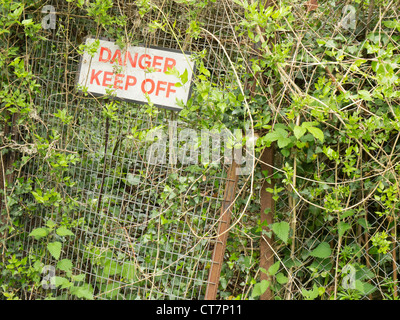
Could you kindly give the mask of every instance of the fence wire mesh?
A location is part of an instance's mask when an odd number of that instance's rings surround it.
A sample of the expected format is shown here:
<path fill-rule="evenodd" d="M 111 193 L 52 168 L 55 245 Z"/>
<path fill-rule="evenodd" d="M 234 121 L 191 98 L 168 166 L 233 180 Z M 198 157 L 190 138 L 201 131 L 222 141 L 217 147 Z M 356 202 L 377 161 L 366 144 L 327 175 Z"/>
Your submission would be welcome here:
<path fill-rule="evenodd" d="M 112 102 L 86 96 L 76 92 L 76 79 L 80 57 L 79 46 L 88 35 L 115 39 L 122 34 L 133 44 L 143 44 L 198 53 L 205 50 L 203 60 L 214 82 L 229 93 L 238 87 L 231 61 L 239 72 L 251 66 L 247 35 L 236 36 L 243 17 L 240 8 L 230 1 L 209 2 L 198 17 L 202 29 L 197 37 L 188 36 L 187 29 L 200 27 L 191 25 L 186 5 L 176 1 L 154 1 L 159 10 L 153 9 L 142 16 L 135 2 L 116 2 L 112 9 L 116 17 L 126 15 L 128 22 L 122 31 L 115 22 L 115 30 L 103 30 L 96 21 L 96 16 L 89 17 L 68 2 L 57 1 L 50 3 L 56 10 L 56 29 L 45 32 L 46 39 L 34 42 L 29 56 L 32 69 L 43 90 L 35 99 L 41 133 L 55 144 L 47 147 L 45 162 L 32 164 L 25 172 L 26 178 L 35 181 L 36 201 L 44 196 L 55 205 L 33 207 L 20 223 L 27 233 L 52 221 L 58 224 L 68 221 L 67 225 L 75 233 L 74 237 L 60 237 L 63 247 L 60 259 L 69 259 L 74 262 L 73 273 L 86 275 L 86 280 L 97 299 L 200 299 L 204 298 L 226 180 L 227 165 L 208 166 L 199 170 L 198 166 L 149 163 L 147 153 L 152 142 L 141 138 L 150 130 L 158 127 L 166 132 L 176 123 L 178 131 L 188 128 L 198 129 L 194 123 L 176 122 L 177 116 L 174 111 L 156 109 L 151 106 L 120 102 L 114 118 L 107 124 L 103 110 Z M 388 215 L 375 214 L 387 210 L 388 205 L 379 193 L 379 181 L 396 187 L 393 177 L 381 178 L 392 171 L 397 158 L 398 136 L 394 136 L 382 146 L 373 141 L 365 141 L 364 151 L 350 150 L 337 142 L 338 157 L 322 155 L 316 160 L 308 153 L 308 167 L 300 168 L 291 176 L 297 158 L 275 158 L 275 203 L 273 220 L 276 226 L 290 226 L 285 239 L 276 235 L 283 233 L 269 230 L 264 235 L 273 236 L 272 246 L 276 268 L 270 278 L 274 299 L 333 298 L 354 299 L 386 299 L 397 291 L 398 249 L 396 229 Z M 263 235 L 259 224 L 260 204 L 259 193 L 265 177 L 258 166 L 247 176 L 241 176 L 237 185 L 238 194 L 233 209 L 233 224 L 228 241 L 220 284 L 219 299 L 249 298 L 259 273 L 259 241 Z M 312 70 L 317 67 L 304 47 L 303 55 L 289 65 L 298 86 L 305 90 L 316 83 Z M 50 166 L 54 167 L 51 150 L 62 150 L 70 162 L 77 159 L 67 171 L 60 169 L 60 175 L 46 176 Z M 371 238 L 384 229 L 391 234 L 391 248 L 384 254 L 371 244 Z M 25 252 L 39 248 L 39 242 L 27 236 L 17 240 Z M 306 30 L 303 5 L 295 1 L 293 5 L 295 14 Z M 317 37 L 318 32 L 339 32 L 327 22 L 313 34 L 305 33 L 307 37 Z M 340 162 L 340 157 L 352 157 L 356 160 L 352 169 Z M 345 173 L 355 169 L 359 172 L 358 179 L 347 180 Z M 174 34 L 167 28 L 151 28 L 156 23 L 173 26 Z M 56 261 L 47 253 L 44 265 L 56 265 Z M 381 159 L 389 159 L 390 164 L 386 166 Z M 72 299 L 72 295 L 66 294 L 61 298 Z M 63 198 L 62 203 L 56 197 L 60 194 Z M 332 12 L 333 17 L 342 7 Z M 36 12 L 38 20 L 43 15 Z M 377 130 L 385 130 L 382 124 Z M 382 167 L 379 171 L 373 163 Z"/>
<path fill-rule="evenodd" d="M 24 224 L 28 232 L 51 221 L 62 222 L 61 212 L 67 212 L 76 237 L 63 243 L 63 251 L 60 258 L 74 261 L 74 274 L 87 274 L 87 280 L 97 299 L 198 299 L 204 297 L 213 247 L 224 190 L 226 175 L 224 164 L 202 170 L 188 165 L 151 164 L 147 153 L 154 141 L 143 141 L 138 138 L 157 128 L 168 135 L 173 125 L 178 133 L 189 125 L 176 122 L 176 113 L 120 101 L 114 120 L 107 124 L 103 114 L 103 107 L 108 101 L 84 96 L 76 92 L 76 81 L 80 56 L 78 49 L 87 35 L 110 37 L 96 29 L 96 24 L 75 9 L 71 10 L 67 2 L 59 1 L 51 4 L 56 8 L 57 27 L 46 34 L 47 39 L 36 43 L 30 56 L 33 71 L 44 88 L 34 102 L 40 109 L 40 117 L 45 125 L 41 134 L 57 138 L 52 148 L 65 150 L 66 157 L 80 157 L 69 170 L 56 177 L 49 176 L 37 181 L 36 189 L 60 192 L 71 208 L 43 207 Z M 119 3 L 112 8 L 117 16 L 120 11 L 128 16 L 130 29 L 126 34 L 134 44 L 150 45 L 199 53 L 207 47 L 206 65 L 216 82 L 228 87 L 230 71 L 220 45 L 210 37 L 185 42 L 185 31 L 188 27 L 183 6 L 168 0 L 163 7 L 163 14 L 168 15 L 168 21 L 153 11 L 142 20 L 134 3 Z M 231 27 L 225 5 L 220 4 L 205 10 L 200 18 L 211 33 L 224 43 L 231 59 L 237 60 L 239 52 L 222 37 L 228 37 Z M 178 39 L 160 29 L 156 33 L 149 30 L 149 22 L 157 19 L 166 23 L 177 22 L 175 29 Z M 27 172 L 28 177 L 36 178 L 39 172 L 44 174 L 53 163 L 45 162 L 32 165 Z M 37 242 L 33 237 L 24 239 L 24 248 L 37 248 Z M 55 266 L 57 262 L 48 253 L 43 264 Z M 72 176 L 71 180 L 59 189 L 64 176 Z M 54 115 L 62 112 L 72 117 L 68 120 Z M 190 152 L 183 146 L 175 146 L 176 152 Z M 172 147 L 168 143 L 166 156 Z M 66 293 L 62 298 L 72 298 Z"/>

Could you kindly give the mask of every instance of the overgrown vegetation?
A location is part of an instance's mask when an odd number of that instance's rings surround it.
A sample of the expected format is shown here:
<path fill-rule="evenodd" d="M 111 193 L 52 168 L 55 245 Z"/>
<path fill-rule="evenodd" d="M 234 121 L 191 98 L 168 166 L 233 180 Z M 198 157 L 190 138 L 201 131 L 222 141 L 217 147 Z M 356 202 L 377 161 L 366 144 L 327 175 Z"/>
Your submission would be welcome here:
<path fill-rule="evenodd" d="M 148 133 L 177 121 L 179 129 L 230 129 L 254 130 L 258 136 L 255 153 L 256 165 L 248 176 L 241 177 L 219 287 L 219 299 L 257 299 L 268 290 L 275 299 L 398 299 L 398 250 L 397 231 L 399 203 L 399 101 L 400 25 L 397 2 L 387 0 L 328 1 L 317 1 L 317 6 L 301 1 L 207 0 L 80 1 L 57 2 L 56 29 L 42 29 L 42 1 L 0 0 L 0 154 L 1 262 L 0 293 L 3 299 L 118 299 L 203 298 L 215 232 L 214 218 L 219 214 L 226 173 L 222 164 L 205 164 L 201 161 L 188 165 L 180 164 L 167 170 L 144 163 L 143 158 L 151 143 Z M 195 53 L 197 67 L 192 98 L 179 114 L 155 108 L 151 102 L 138 106 L 111 99 L 95 99 L 75 90 L 75 77 L 81 53 L 95 49 L 82 45 L 86 35 L 112 38 L 122 47 L 140 43 L 177 48 Z M 265 179 L 272 179 L 276 185 L 269 189 L 275 200 L 273 224 L 260 224 L 260 189 Z M 274 263 L 266 270 L 259 266 L 259 244 L 262 237 L 273 237 Z M 262 151 L 273 144 L 276 148 L 274 173 L 260 170 L 259 159 Z M 269 280 L 260 281 L 260 273 L 266 273 Z"/>

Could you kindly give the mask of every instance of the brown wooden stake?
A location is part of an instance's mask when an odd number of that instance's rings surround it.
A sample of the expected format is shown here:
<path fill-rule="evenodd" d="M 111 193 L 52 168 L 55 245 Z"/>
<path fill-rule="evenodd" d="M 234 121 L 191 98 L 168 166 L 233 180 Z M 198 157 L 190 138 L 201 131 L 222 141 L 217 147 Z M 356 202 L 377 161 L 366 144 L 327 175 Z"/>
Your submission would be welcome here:
<path fill-rule="evenodd" d="M 236 171 L 238 167 L 237 163 L 233 161 L 229 169 L 227 176 L 227 180 L 224 193 L 224 199 L 222 205 L 218 229 L 218 237 L 215 244 L 209 274 L 205 297 L 206 300 L 215 300 L 217 295 L 218 288 L 223 260 L 228 236 L 228 229 L 230 226 L 231 215 L 233 202 L 235 198 L 236 187 L 238 178 Z"/>
<path fill-rule="evenodd" d="M 266 221 L 268 225 L 273 224 L 274 208 L 274 202 L 272 193 L 266 191 L 267 188 L 273 188 L 274 184 L 272 177 L 274 161 L 274 148 L 272 144 L 270 148 L 265 148 L 261 156 L 261 170 L 268 170 L 268 175 L 271 179 L 270 184 L 265 178 L 261 191 L 260 196 L 261 214 L 260 221 L 262 224 Z M 268 271 L 274 262 L 273 241 L 273 236 L 269 237 L 265 235 L 260 239 L 260 267 Z M 265 293 L 260 296 L 260 300 L 273 300 L 273 295 L 269 285 Z M 262 271 L 261 273 L 261 281 L 264 280 L 271 281 L 270 277 Z M 261 228 L 266 231 L 270 230 L 266 225 Z"/>

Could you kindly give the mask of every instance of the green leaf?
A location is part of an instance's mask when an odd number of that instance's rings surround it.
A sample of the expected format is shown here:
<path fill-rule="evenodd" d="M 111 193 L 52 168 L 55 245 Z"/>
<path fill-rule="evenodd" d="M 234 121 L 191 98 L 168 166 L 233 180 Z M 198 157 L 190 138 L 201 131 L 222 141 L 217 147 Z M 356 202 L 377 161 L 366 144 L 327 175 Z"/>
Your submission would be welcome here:
<path fill-rule="evenodd" d="M 315 121 L 311 122 L 303 122 L 301 125 L 301 127 L 306 128 L 306 129 L 312 127 L 318 126 L 319 123 Z"/>
<path fill-rule="evenodd" d="M 56 276 L 55 279 L 55 286 L 60 288 L 63 289 L 70 287 L 72 284 L 69 280 L 63 277 Z"/>
<path fill-rule="evenodd" d="M 268 133 L 265 137 L 265 140 L 268 142 L 272 142 L 277 141 L 278 145 L 279 148 L 283 148 L 287 146 L 290 142 L 291 144 L 291 140 L 292 139 L 288 138 L 288 133 L 285 129 L 281 128 L 277 128 L 272 132 Z"/>
<path fill-rule="evenodd" d="M 322 142 L 324 141 L 324 135 L 322 130 L 318 128 L 314 127 L 307 127 L 307 129 L 314 137 Z"/>
<path fill-rule="evenodd" d="M 355 286 L 356 290 L 360 291 L 362 294 L 367 295 L 373 293 L 377 288 L 373 285 L 367 282 L 359 281 L 361 280 L 356 280 L 355 282 Z"/>
<path fill-rule="evenodd" d="M 83 285 L 78 287 L 76 286 L 71 287 L 70 291 L 71 293 L 71 294 L 75 295 L 79 298 L 84 298 L 90 300 L 94 299 L 93 298 L 93 289 L 91 285 L 89 284 L 85 284 Z"/>
<path fill-rule="evenodd" d="M 340 218 L 343 219 L 344 219 L 350 216 L 354 215 L 355 211 L 353 210 L 348 210 L 344 211 L 344 212 L 340 214 Z"/>
<path fill-rule="evenodd" d="M 277 140 L 278 146 L 279 148 L 283 148 L 287 146 L 291 141 L 291 139 L 286 136 L 288 136 L 288 132 L 282 129 L 277 129 L 279 134 L 279 136 Z"/>
<path fill-rule="evenodd" d="M 127 176 L 127 181 L 130 185 L 134 185 L 135 186 L 140 184 L 140 176 L 136 176 L 130 173 L 128 173 Z"/>
<path fill-rule="evenodd" d="M 64 260 L 60 260 L 57 264 L 57 268 L 60 270 L 65 271 L 67 272 L 72 270 L 73 265 L 70 259 L 62 259 Z"/>
<path fill-rule="evenodd" d="M 34 20 L 30 19 L 26 19 L 22 21 L 22 25 L 24 25 L 24 26 L 32 24 L 32 21 Z"/>
<path fill-rule="evenodd" d="M 283 137 L 282 137 L 278 139 L 277 144 L 278 142 L 278 147 L 282 149 L 283 148 L 284 148 L 289 144 L 291 143 L 291 139 Z"/>
<path fill-rule="evenodd" d="M 300 126 L 297 126 L 297 124 L 294 128 L 294 133 L 295 137 L 299 140 L 307 131 L 307 129 Z"/>
<path fill-rule="evenodd" d="M 303 296 L 307 299 L 305 300 L 313 300 L 317 298 L 318 296 L 319 290 L 315 283 L 312 290 L 307 290 L 303 288 L 301 289 L 302 291 Z"/>
<path fill-rule="evenodd" d="M 389 20 L 387 21 L 383 21 L 382 23 L 388 28 L 396 28 L 400 23 L 395 20 Z"/>
<path fill-rule="evenodd" d="M 271 132 L 265 135 L 265 140 L 268 142 L 273 142 L 279 139 L 279 134 L 278 136 L 277 132 Z"/>
<path fill-rule="evenodd" d="M 362 99 L 366 101 L 373 101 L 373 100 L 370 93 L 368 92 L 370 91 L 364 90 L 359 90 L 358 92 L 358 96 Z"/>
<path fill-rule="evenodd" d="M 48 235 L 49 234 L 49 230 L 46 228 L 37 228 L 33 230 L 32 231 L 29 235 L 30 236 L 34 236 L 37 240 Z"/>
<path fill-rule="evenodd" d="M 20 7 L 14 10 L 12 14 L 12 16 L 13 18 L 18 17 L 22 14 L 24 8 L 25 7 L 21 6 Z"/>
<path fill-rule="evenodd" d="M 342 237 L 346 231 L 350 229 L 351 227 L 351 225 L 347 223 L 343 222 L 340 222 L 338 225 L 338 231 L 339 237 Z"/>
<path fill-rule="evenodd" d="M 116 297 L 118 294 L 121 286 L 120 284 L 115 282 L 110 282 L 112 283 L 108 283 L 101 285 L 101 290 L 100 297 L 104 297 L 104 296 L 111 299 Z"/>
<path fill-rule="evenodd" d="M 199 70 L 200 72 L 201 73 L 208 77 L 211 75 L 209 70 L 204 67 L 205 66 L 200 66 Z"/>
<path fill-rule="evenodd" d="M 137 280 L 136 273 L 136 267 L 134 263 L 132 262 L 128 262 L 130 263 L 125 263 L 122 265 L 121 276 L 126 279 L 129 280 Z"/>
<path fill-rule="evenodd" d="M 260 282 L 255 284 L 254 288 L 252 292 L 252 296 L 253 298 L 256 297 L 261 296 L 267 289 L 270 283 L 268 280 L 263 280 Z"/>
<path fill-rule="evenodd" d="M 86 276 L 85 274 L 81 274 L 77 275 L 72 275 L 71 277 L 73 281 L 78 281 L 76 282 L 84 281 L 84 280 Z"/>
<path fill-rule="evenodd" d="M 279 269 L 280 265 L 280 261 L 275 262 L 271 267 L 270 265 L 270 268 L 268 270 L 268 274 L 272 276 L 276 274 L 276 273 Z"/>
<path fill-rule="evenodd" d="M 34 270 L 38 272 L 41 272 L 43 269 L 44 263 L 43 263 L 39 261 L 35 261 L 33 265 Z"/>
<path fill-rule="evenodd" d="M 61 252 L 61 243 L 57 241 L 49 243 L 48 242 L 47 248 L 51 255 L 57 260 L 59 259 Z"/>
<path fill-rule="evenodd" d="M 326 242 L 321 242 L 310 254 L 311 256 L 324 259 L 324 258 L 328 258 L 331 254 L 331 250 L 330 245 Z"/>
<path fill-rule="evenodd" d="M 114 275 L 118 272 L 119 272 L 121 267 L 116 261 L 109 259 L 105 261 L 104 267 L 104 271 L 103 269 L 104 275 L 110 276 Z"/>
<path fill-rule="evenodd" d="M 370 227 L 369 223 L 364 219 L 366 218 L 359 218 L 357 221 L 357 223 L 361 225 L 364 228 L 368 230 Z"/>
<path fill-rule="evenodd" d="M 188 72 L 186 68 L 185 70 L 181 76 L 180 77 L 181 83 L 184 84 L 188 81 Z"/>
<path fill-rule="evenodd" d="M 287 243 L 289 235 L 290 228 L 289 223 L 288 223 L 284 221 L 281 222 L 272 224 L 272 231 L 285 243 Z"/>
<path fill-rule="evenodd" d="M 177 77 L 178 79 L 179 75 L 179 72 L 175 66 L 172 68 L 169 67 L 165 72 L 166 75 L 173 75 Z"/>
<path fill-rule="evenodd" d="M 49 219 L 46 223 L 46 227 L 47 226 L 51 229 L 53 229 L 56 225 L 56 223 L 54 221 L 50 220 Z"/>
<path fill-rule="evenodd" d="M 223 290 L 225 290 L 228 284 L 228 282 L 225 277 L 221 277 L 219 283 Z"/>
<path fill-rule="evenodd" d="M 282 273 L 281 272 L 276 275 L 276 279 L 279 284 L 284 284 L 288 282 L 288 278 Z"/>
<path fill-rule="evenodd" d="M 74 233 L 69 230 L 64 226 L 59 227 L 56 231 L 56 233 L 60 236 L 74 236 Z"/>
<path fill-rule="evenodd" d="M 289 157 L 290 155 L 290 150 L 288 149 L 282 149 L 281 152 L 284 157 Z M 274 198 L 274 200 L 278 200 L 276 199 Z M 279 147 L 279 142 L 278 145 Z"/>

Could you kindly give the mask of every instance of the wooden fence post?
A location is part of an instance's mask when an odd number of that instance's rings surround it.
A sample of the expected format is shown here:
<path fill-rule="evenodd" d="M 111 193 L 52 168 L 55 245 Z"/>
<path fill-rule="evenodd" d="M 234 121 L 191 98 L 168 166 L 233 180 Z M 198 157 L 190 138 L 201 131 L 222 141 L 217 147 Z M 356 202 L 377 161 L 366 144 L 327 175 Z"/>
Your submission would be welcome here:
<path fill-rule="evenodd" d="M 224 199 L 222 205 L 218 229 L 218 236 L 214 247 L 211 265 L 208 280 L 205 297 L 206 300 L 215 300 L 217 295 L 218 288 L 222 265 L 228 236 L 231 217 L 233 201 L 234 201 L 238 176 L 236 173 L 237 163 L 233 160 L 227 175 L 227 180 L 224 193 Z"/>
<path fill-rule="evenodd" d="M 261 158 L 261 167 L 262 171 L 268 170 L 268 175 L 271 179 L 270 184 L 266 178 L 263 184 L 260 195 L 260 203 L 261 209 L 260 220 L 261 224 L 265 223 L 269 224 L 273 223 L 274 209 L 274 201 L 272 193 L 266 191 L 267 188 L 274 188 L 274 183 L 272 179 L 274 160 L 274 146 L 264 149 Z M 260 267 L 264 268 L 267 272 L 274 262 L 273 239 L 273 234 L 270 238 L 263 234 L 260 241 Z M 267 290 L 260 297 L 261 300 L 273 300 L 273 295 L 269 285 Z M 264 280 L 271 281 L 270 277 L 262 271 L 261 273 L 261 281 Z M 268 227 L 263 225 L 262 229 L 267 231 Z"/>

